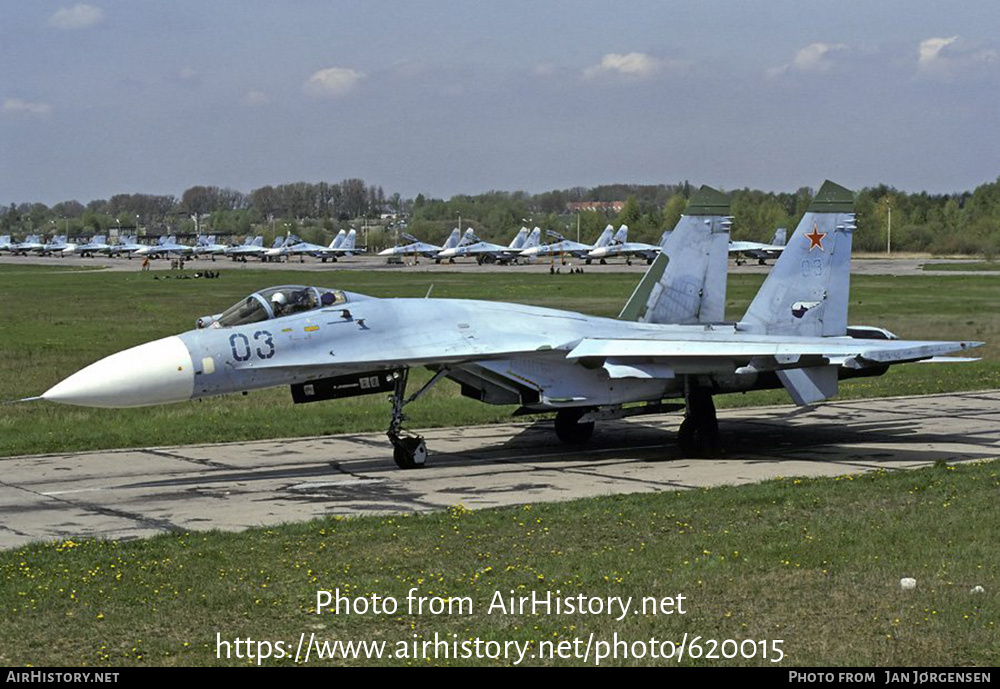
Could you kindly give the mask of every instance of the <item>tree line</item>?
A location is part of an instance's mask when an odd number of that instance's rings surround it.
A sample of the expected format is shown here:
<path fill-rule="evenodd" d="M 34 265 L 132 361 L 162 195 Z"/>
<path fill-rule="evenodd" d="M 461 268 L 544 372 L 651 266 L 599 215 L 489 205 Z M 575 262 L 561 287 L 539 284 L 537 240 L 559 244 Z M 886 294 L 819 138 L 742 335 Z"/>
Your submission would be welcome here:
<path fill-rule="evenodd" d="M 248 193 L 214 186 L 192 186 L 181 195 L 121 194 L 84 204 L 74 199 L 49 206 L 39 203 L 12 203 L 0 207 L 0 233 L 22 236 L 28 233 L 83 235 L 139 227 L 147 234 L 198 231 L 236 237 L 258 232 L 270 237 L 291 231 L 311 241 L 322 241 L 343 227 L 369 220 L 375 229 L 370 239 L 378 245 L 390 244 L 395 236 L 391 224 L 377 222 L 383 214 L 405 219 L 406 230 L 428 241 L 442 242 L 456 224 L 473 227 L 482 239 L 506 244 L 520 226 L 538 226 L 592 242 L 607 223 L 629 225 L 631 240 L 655 244 L 664 230 L 673 228 L 697 187 L 688 182 L 654 185 L 613 184 L 548 191 L 540 193 L 492 191 L 476 195 L 456 195 L 447 200 L 418 195 L 412 199 L 385 193 L 383 188 L 353 177 L 337 183 L 300 182 L 261 187 Z M 907 193 L 883 184 L 856 192 L 857 229 L 854 244 L 858 251 L 886 251 L 891 223 L 891 250 L 948 254 L 980 254 L 993 259 L 1000 251 L 1000 179 L 968 191 L 951 194 Z M 746 188 L 728 191 L 733 218 L 732 238 L 767 241 L 778 227 L 795 228 L 816 192 L 805 186 L 793 192 L 768 192 Z M 621 212 L 613 215 L 598 211 L 567 212 L 568 203 L 585 201 L 625 201 Z"/>

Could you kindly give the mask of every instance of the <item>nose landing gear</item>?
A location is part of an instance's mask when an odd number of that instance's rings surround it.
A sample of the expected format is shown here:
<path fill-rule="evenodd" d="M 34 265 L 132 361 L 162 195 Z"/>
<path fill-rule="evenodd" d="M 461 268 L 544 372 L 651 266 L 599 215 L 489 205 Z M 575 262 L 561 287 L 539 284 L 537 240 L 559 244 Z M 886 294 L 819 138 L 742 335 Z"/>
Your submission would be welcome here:
<path fill-rule="evenodd" d="M 423 467 L 426 463 L 428 455 L 426 443 L 423 437 L 403 430 L 402 423 L 407 419 L 403 411 L 404 406 L 416 400 L 424 394 L 447 374 L 447 369 L 442 368 L 419 390 L 408 398 L 404 398 L 409 370 L 405 368 L 396 379 L 393 395 L 390 399 L 392 404 L 390 424 L 387 435 L 394 449 L 393 456 L 396 465 L 402 469 L 411 469 Z"/>

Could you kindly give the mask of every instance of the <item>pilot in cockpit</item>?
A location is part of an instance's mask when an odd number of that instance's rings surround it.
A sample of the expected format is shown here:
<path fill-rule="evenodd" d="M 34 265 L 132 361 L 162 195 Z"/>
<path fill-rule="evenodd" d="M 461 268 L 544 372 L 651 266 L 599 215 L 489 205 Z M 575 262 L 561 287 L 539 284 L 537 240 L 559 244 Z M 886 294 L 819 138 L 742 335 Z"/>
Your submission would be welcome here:
<path fill-rule="evenodd" d="M 288 305 L 287 298 L 283 292 L 275 292 L 272 296 L 271 301 L 273 316 L 277 318 L 285 315 L 286 309 Z"/>

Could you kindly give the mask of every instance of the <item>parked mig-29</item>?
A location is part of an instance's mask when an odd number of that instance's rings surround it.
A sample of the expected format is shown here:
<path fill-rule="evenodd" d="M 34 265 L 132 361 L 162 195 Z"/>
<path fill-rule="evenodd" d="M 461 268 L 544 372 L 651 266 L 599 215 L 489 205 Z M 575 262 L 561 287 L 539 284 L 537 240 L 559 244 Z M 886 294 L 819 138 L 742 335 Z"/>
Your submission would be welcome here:
<path fill-rule="evenodd" d="M 677 438 L 684 454 L 709 455 L 717 449 L 718 431 L 713 395 L 782 386 L 798 405 L 812 404 L 837 394 L 839 379 L 883 374 L 891 364 L 921 361 L 979 346 L 978 342 L 903 341 L 875 328 L 848 329 L 847 320 L 850 253 L 854 226 L 853 193 L 828 181 L 821 189 L 741 321 L 723 324 L 729 221 L 726 197 L 703 186 L 617 319 L 509 303 L 450 299 L 383 299 L 332 289 L 298 286 L 274 287 L 251 294 L 221 314 L 200 319 L 197 329 L 122 351 L 92 364 L 43 393 L 42 400 L 96 407 L 145 406 L 288 384 L 297 403 L 379 392 L 393 392 L 388 434 L 399 467 L 422 466 L 428 453 L 422 437 L 403 432 L 404 407 L 445 377 L 458 382 L 464 395 L 492 404 L 517 404 L 528 412 L 556 411 L 555 433 L 567 443 L 584 442 L 592 433 L 595 420 L 665 411 L 670 399 L 682 399 L 687 410 Z M 407 398 L 406 383 L 409 369 L 420 365 L 436 372 L 427 384 Z"/>

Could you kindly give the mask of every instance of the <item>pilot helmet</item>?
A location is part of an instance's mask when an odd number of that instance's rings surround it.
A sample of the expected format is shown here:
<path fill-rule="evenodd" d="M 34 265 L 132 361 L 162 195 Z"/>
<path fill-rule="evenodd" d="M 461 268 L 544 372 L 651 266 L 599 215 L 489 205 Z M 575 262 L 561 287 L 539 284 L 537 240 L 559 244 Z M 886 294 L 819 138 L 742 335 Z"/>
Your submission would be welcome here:
<path fill-rule="evenodd" d="M 284 293 L 280 292 L 276 292 L 271 298 L 272 304 L 276 307 L 282 308 L 287 305 L 287 298 Z"/>

